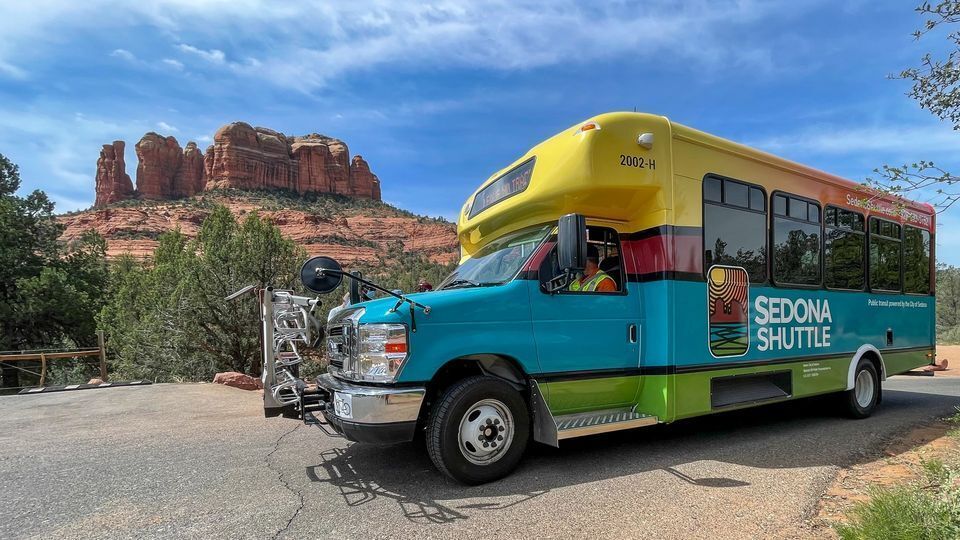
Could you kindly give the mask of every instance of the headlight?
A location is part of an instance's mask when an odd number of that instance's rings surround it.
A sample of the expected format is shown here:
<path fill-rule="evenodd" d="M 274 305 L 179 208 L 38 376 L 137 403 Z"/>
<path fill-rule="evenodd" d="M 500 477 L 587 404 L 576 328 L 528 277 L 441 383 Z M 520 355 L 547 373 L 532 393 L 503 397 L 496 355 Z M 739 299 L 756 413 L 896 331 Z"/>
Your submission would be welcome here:
<path fill-rule="evenodd" d="M 374 382 L 393 382 L 403 365 L 408 355 L 407 328 L 402 324 L 366 324 L 359 327 L 359 349 L 354 373 L 358 380 L 364 380 Z"/>

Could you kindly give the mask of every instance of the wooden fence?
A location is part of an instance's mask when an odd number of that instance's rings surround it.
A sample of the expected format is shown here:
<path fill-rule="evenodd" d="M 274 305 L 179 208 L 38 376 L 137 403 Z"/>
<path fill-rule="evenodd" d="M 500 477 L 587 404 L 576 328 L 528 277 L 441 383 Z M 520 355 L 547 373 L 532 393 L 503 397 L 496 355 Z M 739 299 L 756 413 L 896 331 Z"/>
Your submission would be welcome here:
<path fill-rule="evenodd" d="M 60 359 L 84 357 L 98 357 L 100 376 L 100 380 L 107 381 L 108 377 L 106 365 L 106 354 L 103 333 L 98 332 L 98 347 L 69 350 L 63 349 L 52 349 L 17 351 L 12 351 L 0 353 L 0 364 L 11 364 L 21 362 L 32 362 L 41 361 L 40 373 L 16 366 L 12 366 L 18 370 L 40 376 L 39 386 L 44 387 L 47 381 L 48 363 Z"/>

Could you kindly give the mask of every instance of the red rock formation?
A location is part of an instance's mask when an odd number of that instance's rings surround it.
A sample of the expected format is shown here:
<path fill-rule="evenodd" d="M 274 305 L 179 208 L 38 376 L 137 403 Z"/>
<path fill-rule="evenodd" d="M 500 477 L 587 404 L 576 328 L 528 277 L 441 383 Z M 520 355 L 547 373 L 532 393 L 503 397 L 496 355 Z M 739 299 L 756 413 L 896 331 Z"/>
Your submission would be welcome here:
<path fill-rule="evenodd" d="M 109 144 L 103 145 L 97 164 L 97 170 L 95 180 L 95 191 L 96 195 L 95 206 L 101 206 L 132 198 L 134 191 L 130 176 L 126 173 L 124 155 L 125 143 L 119 140 Z"/>
<path fill-rule="evenodd" d="M 203 191 L 205 187 L 204 157 L 202 152 L 198 148 L 195 142 L 189 141 L 184 149 L 182 163 L 174 178 L 173 187 L 173 197 L 189 197 L 194 195 Z"/>
<path fill-rule="evenodd" d="M 331 155 L 332 161 L 327 168 L 327 173 L 330 179 L 333 193 L 344 195 L 350 195 L 351 191 L 349 173 L 349 168 L 350 160 L 348 147 L 342 141 L 335 139 L 331 139 L 328 145 Z"/>
<path fill-rule="evenodd" d="M 370 170 L 368 163 L 359 154 L 353 157 L 350 167 L 350 176 L 352 187 L 352 191 L 350 195 L 358 197 L 369 198 L 380 200 L 380 193 L 379 180 Z"/>
<path fill-rule="evenodd" d="M 297 182 L 295 187 L 297 192 L 302 194 L 312 192 L 333 192 L 331 180 L 327 173 L 327 164 L 333 160 L 328 146 L 322 142 L 296 138 L 292 144 L 292 155 L 297 164 Z"/>
<path fill-rule="evenodd" d="M 311 171 L 312 176 L 305 178 L 301 176 L 298 181 L 300 186 L 298 190 L 302 193 L 313 191 L 310 186 L 319 185 L 327 187 L 322 191 L 345 195 L 351 195 L 350 180 L 350 166 L 349 151 L 345 143 L 337 139 L 316 133 L 306 135 L 294 138 L 293 148 L 301 148 L 305 146 L 321 147 L 325 157 L 323 167 L 320 171 Z"/>
<path fill-rule="evenodd" d="M 236 188 L 241 189 L 265 189 L 277 188 L 295 191 L 302 194 L 318 192 L 379 199 L 379 182 L 362 159 L 356 167 L 352 166 L 347 145 L 340 140 L 314 133 L 309 135 L 287 138 L 282 134 L 268 129 L 237 122 L 221 127 L 216 133 L 213 144 L 207 150 L 205 158 L 206 189 Z"/>
<path fill-rule="evenodd" d="M 280 133 L 263 128 L 254 128 L 244 122 L 236 122 L 221 127 L 214 136 L 214 144 L 207 149 L 205 160 L 205 167 L 207 180 L 206 189 L 236 188 L 241 189 L 267 189 L 276 188 L 294 190 L 296 183 L 296 167 L 290 155 L 290 149 L 285 137 Z"/>
<path fill-rule="evenodd" d="M 148 132 L 136 145 L 136 153 L 139 160 L 136 183 L 139 196 L 146 199 L 168 199 L 178 196 L 174 187 L 174 181 L 183 161 L 183 151 L 175 138 L 171 136 L 165 137 L 153 132 Z"/>
<path fill-rule="evenodd" d="M 174 137 L 165 137 L 153 132 L 147 133 L 136 145 L 138 160 L 136 193 L 124 171 L 122 141 L 104 147 L 98 162 L 97 183 L 97 206 L 138 196 L 146 199 L 169 199 L 189 197 L 206 190 L 230 188 L 239 189 L 282 189 L 301 193 L 330 193 L 380 200 L 380 182 L 359 154 L 351 161 L 348 147 L 342 141 L 316 133 L 295 137 L 288 137 L 276 131 L 236 121 L 221 127 L 214 136 L 214 142 L 203 155 L 192 141 L 182 150 Z"/>

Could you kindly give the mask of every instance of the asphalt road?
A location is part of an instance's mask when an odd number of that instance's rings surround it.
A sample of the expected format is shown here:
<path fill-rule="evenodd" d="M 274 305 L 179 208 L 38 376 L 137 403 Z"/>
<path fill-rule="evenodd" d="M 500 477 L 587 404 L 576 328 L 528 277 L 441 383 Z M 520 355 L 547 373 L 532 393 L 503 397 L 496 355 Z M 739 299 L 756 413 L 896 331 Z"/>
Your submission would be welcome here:
<path fill-rule="evenodd" d="M 352 444 L 291 420 L 262 418 L 259 394 L 213 385 L 155 385 L 0 398 L 0 538 L 124 538 L 128 537 L 319 538 L 710 538 L 793 537 L 806 535 L 803 524 L 838 468 L 868 458 L 890 438 L 914 424 L 948 414 L 960 401 L 960 378 L 896 377 L 886 382 L 883 405 L 872 418 L 856 422 L 835 416 L 830 401 L 810 400 L 564 442 L 560 450 L 536 445 L 514 475 L 495 484 L 465 488 L 435 472 L 425 452 L 413 445 L 374 447 Z"/>

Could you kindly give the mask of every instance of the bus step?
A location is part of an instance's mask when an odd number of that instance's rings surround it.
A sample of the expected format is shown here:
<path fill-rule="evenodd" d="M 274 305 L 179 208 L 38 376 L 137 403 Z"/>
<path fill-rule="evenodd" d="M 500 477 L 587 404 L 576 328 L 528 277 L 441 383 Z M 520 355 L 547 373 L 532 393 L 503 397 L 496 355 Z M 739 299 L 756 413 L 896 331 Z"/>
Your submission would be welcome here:
<path fill-rule="evenodd" d="M 561 440 L 571 438 L 658 424 L 658 417 L 635 412 L 630 409 L 614 409 L 612 410 L 594 411 L 567 415 L 555 417 L 557 429 L 557 440 Z"/>

